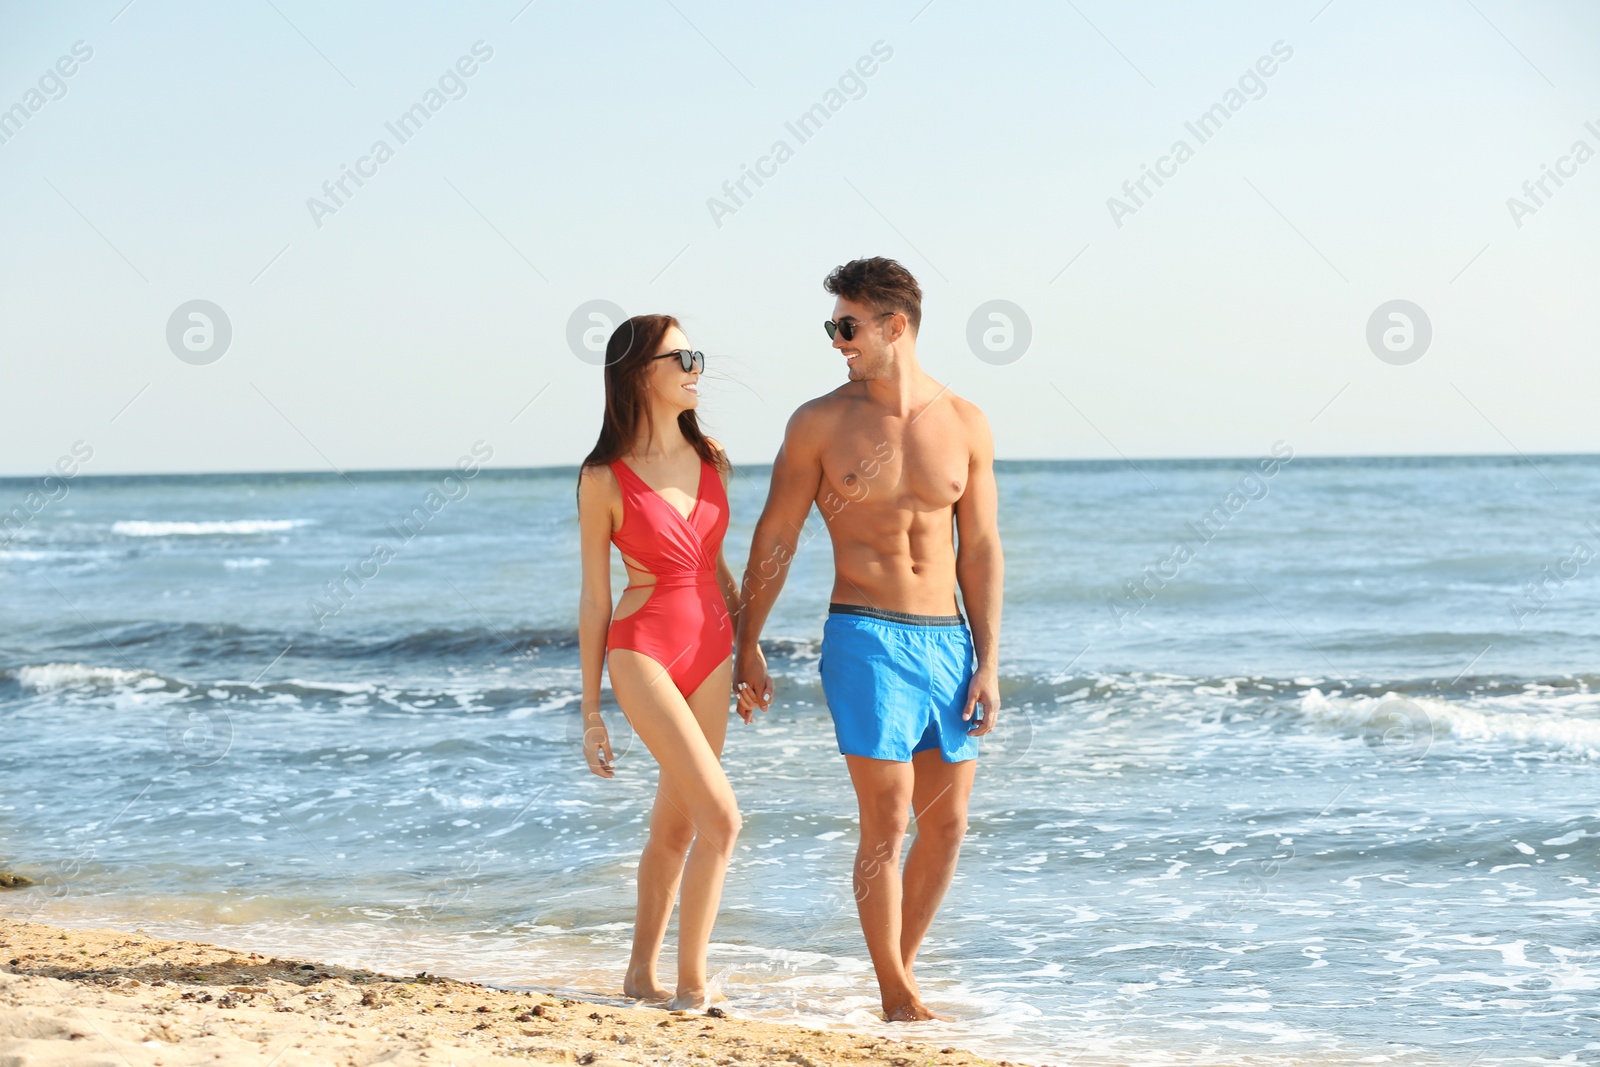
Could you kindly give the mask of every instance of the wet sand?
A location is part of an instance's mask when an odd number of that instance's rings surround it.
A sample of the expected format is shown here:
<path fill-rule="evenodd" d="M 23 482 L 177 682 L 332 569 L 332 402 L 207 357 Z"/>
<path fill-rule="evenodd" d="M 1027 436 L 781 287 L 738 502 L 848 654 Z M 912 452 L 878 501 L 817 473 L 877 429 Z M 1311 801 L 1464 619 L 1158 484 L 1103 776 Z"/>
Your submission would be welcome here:
<path fill-rule="evenodd" d="M 169 1067 L 209 1064 L 297 1067 L 374 1064 L 473 1067 L 503 1063 L 815 1065 L 848 1064 L 991 1066 L 994 1062 L 953 1048 L 843 1031 L 825 1031 L 711 1014 L 622 1007 L 550 994 L 512 992 L 431 975 L 397 976 L 113 930 L 77 930 L 0 918 L 0 1062 L 10 1067 Z"/>

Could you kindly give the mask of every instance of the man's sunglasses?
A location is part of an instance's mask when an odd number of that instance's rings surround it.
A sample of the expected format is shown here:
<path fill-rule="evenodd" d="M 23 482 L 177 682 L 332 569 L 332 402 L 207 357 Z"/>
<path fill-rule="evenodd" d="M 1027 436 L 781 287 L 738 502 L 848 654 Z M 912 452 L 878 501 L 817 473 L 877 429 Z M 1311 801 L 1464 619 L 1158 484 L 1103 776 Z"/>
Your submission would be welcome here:
<path fill-rule="evenodd" d="M 696 371 L 703 371 L 705 363 L 705 357 L 702 352 L 685 349 L 678 349 L 653 357 L 651 361 L 662 359 L 677 358 L 683 371 L 687 372 Z"/>
<path fill-rule="evenodd" d="M 835 338 L 836 334 L 842 336 L 845 341 L 852 341 L 856 331 L 863 323 L 848 318 L 840 321 L 826 320 L 824 324 L 825 331 L 830 339 Z M 896 312 L 887 312 L 873 317 L 872 321 L 896 314 Z"/>

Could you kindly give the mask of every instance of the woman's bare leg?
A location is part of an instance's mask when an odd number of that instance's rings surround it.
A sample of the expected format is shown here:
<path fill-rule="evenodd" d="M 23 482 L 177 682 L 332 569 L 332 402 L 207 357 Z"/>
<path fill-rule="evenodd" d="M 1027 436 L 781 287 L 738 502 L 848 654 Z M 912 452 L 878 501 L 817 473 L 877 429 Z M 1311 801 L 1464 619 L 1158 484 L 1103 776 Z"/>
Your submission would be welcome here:
<path fill-rule="evenodd" d="M 635 948 L 658 949 L 661 935 L 653 933 L 663 898 L 669 915 L 673 888 L 680 888 L 677 1006 L 699 1007 L 707 1003 L 705 954 L 718 908 L 727 865 L 741 822 L 733 792 L 718 760 L 730 705 L 731 659 L 721 664 L 687 701 L 655 659 L 631 650 L 613 649 L 608 657 L 612 689 L 635 731 L 660 764 L 662 783 L 657 794 L 693 829 L 693 843 L 682 868 L 672 866 L 669 855 L 647 868 L 641 857 L 640 878 L 641 919 L 651 923 L 652 942 Z M 676 820 L 664 820 L 668 829 Z"/>
<path fill-rule="evenodd" d="M 711 1006 L 706 976 L 706 959 L 710 937 L 717 914 L 727 866 L 733 847 L 733 835 L 727 837 L 726 848 L 714 843 L 702 849 L 703 835 L 697 835 L 685 868 L 684 890 L 679 913 L 679 969 L 676 1008 L 702 1009 Z M 732 674 L 731 655 L 689 696 L 688 703 L 708 743 L 720 761 L 730 713 Z M 703 879 L 694 891 L 705 895 L 705 907 L 689 908 L 690 888 L 697 876 Z M 742 823 L 730 785 L 727 794 L 734 836 Z M 697 869 L 696 860 L 703 852 L 703 871 Z M 692 969 L 685 967 L 685 960 L 693 963 Z"/>
<path fill-rule="evenodd" d="M 669 1000 L 673 994 L 658 981 L 657 965 L 666 930 L 677 895 L 686 857 L 694 837 L 693 825 L 685 814 L 685 801 L 672 795 L 669 777 L 664 772 L 660 775 L 647 838 L 639 863 L 637 910 L 631 957 L 624 985 L 624 995 L 652 1001 Z"/>

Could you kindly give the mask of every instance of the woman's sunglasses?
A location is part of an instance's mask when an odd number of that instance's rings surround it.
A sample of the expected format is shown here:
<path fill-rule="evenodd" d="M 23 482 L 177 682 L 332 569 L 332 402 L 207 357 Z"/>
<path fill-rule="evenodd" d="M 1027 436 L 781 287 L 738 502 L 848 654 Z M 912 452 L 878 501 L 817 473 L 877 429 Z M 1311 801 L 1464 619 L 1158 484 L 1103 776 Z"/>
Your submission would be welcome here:
<path fill-rule="evenodd" d="M 863 323 L 850 319 L 846 319 L 838 321 L 826 320 L 823 324 L 829 338 L 833 339 L 837 334 L 847 341 L 853 340 L 856 331 Z M 875 316 L 871 321 L 892 315 L 897 312 L 888 312 Z"/>
<path fill-rule="evenodd" d="M 677 358 L 683 371 L 687 372 L 698 371 L 703 371 L 705 363 L 705 357 L 702 352 L 683 349 L 678 349 L 653 357 L 651 361 L 662 359 Z"/>

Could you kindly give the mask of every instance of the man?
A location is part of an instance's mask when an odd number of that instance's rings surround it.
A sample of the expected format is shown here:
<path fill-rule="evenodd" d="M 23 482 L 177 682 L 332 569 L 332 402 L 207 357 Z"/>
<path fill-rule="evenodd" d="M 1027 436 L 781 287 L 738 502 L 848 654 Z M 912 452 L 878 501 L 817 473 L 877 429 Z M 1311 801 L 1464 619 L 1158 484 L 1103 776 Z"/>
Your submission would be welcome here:
<path fill-rule="evenodd" d="M 813 503 L 819 508 L 832 538 L 836 574 L 819 662 L 823 688 L 857 796 L 862 830 L 853 876 L 859 915 L 889 1021 L 938 1019 L 921 1000 L 913 972 L 914 959 L 953 876 L 965 828 L 980 736 L 993 730 L 999 707 L 997 656 L 1003 577 L 991 432 L 981 411 L 923 372 L 915 355 L 922 292 L 909 271 L 893 260 L 872 257 L 837 267 L 823 285 L 836 299 L 827 330 L 846 365 L 849 382 L 801 406 L 790 419 L 774 466 L 768 500 L 755 530 L 737 627 L 735 676 L 741 715 L 770 706 L 773 688 L 758 641 Z M 901 845 L 913 814 L 918 828 L 901 873 Z M 957 585 L 971 625 L 961 617 L 956 597 Z"/>

